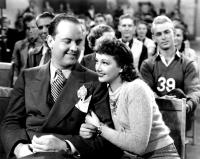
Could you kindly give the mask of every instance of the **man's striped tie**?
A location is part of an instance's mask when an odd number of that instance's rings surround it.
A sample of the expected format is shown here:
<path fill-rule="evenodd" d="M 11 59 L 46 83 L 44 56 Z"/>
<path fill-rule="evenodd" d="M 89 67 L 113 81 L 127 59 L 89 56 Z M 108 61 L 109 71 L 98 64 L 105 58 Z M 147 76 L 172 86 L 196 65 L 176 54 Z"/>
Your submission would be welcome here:
<path fill-rule="evenodd" d="M 51 87 L 51 97 L 50 99 L 52 104 L 54 104 L 56 101 L 58 97 L 62 90 L 65 83 L 66 79 L 63 74 L 61 70 L 57 69 L 59 70 L 56 70 L 56 77 L 57 77 L 55 81 L 52 82 Z"/>

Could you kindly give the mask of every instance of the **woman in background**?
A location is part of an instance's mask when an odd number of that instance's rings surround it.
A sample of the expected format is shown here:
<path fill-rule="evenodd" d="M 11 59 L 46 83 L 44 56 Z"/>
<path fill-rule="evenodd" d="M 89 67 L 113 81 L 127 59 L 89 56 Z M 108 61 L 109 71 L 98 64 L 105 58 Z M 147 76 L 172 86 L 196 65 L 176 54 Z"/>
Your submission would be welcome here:
<path fill-rule="evenodd" d="M 147 37 L 148 27 L 146 22 L 144 21 L 138 21 L 136 25 L 136 35 L 138 40 L 142 42 L 143 42 L 143 43 L 147 48 L 148 53 L 148 57 L 150 57 L 154 55 L 155 54 L 155 50 L 156 46 L 153 40 Z"/>
<path fill-rule="evenodd" d="M 132 54 L 129 48 L 124 43 L 119 41 L 119 40 L 103 36 L 96 43 L 96 65 L 95 67 L 98 74 L 98 78 L 100 82 L 106 82 L 108 85 L 111 113 L 115 128 L 115 129 L 110 128 L 99 121 L 98 117 L 92 112 L 86 116 L 86 123 L 82 124 L 80 131 L 80 135 L 84 138 L 89 138 L 93 136 L 97 130 L 98 134 L 125 151 L 127 156 L 130 153 L 143 158 L 172 159 L 180 159 L 172 139 L 169 135 L 169 129 L 164 123 L 162 117 L 155 100 L 154 94 L 148 85 L 144 81 L 140 79 L 134 68 Z"/>
<path fill-rule="evenodd" d="M 187 38 L 185 34 L 185 31 L 184 26 L 180 25 L 175 25 L 175 45 L 178 50 L 187 57 L 195 61 L 196 61 L 197 55 L 196 57 L 196 52 L 192 49 L 190 47 L 189 40 L 188 42 Z"/>

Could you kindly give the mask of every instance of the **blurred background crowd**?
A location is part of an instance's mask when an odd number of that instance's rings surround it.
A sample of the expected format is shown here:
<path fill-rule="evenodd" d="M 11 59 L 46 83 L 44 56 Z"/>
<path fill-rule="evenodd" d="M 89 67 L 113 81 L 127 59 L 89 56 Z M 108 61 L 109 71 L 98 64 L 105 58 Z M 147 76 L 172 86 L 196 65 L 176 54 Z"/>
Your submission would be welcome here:
<path fill-rule="evenodd" d="M 0 51 L 0 62 L 11 62 L 15 42 L 16 42 L 25 38 L 27 33 L 24 24 L 24 16 L 28 13 L 33 14 L 35 17 L 42 12 L 47 11 L 55 14 L 65 12 L 77 15 L 82 22 L 84 26 L 86 36 L 90 31 L 90 29 L 96 25 L 101 23 L 105 23 L 113 27 L 116 32 L 116 36 L 120 38 L 120 34 L 118 31 L 118 27 L 119 17 L 123 14 L 128 14 L 134 17 L 134 21 L 137 26 L 135 33 L 138 39 L 144 42 L 144 36 L 145 36 L 151 39 L 151 34 L 150 29 L 153 18 L 158 15 L 166 15 L 172 19 L 175 23 L 179 23 L 184 29 L 184 36 L 190 39 L 194 39 L 198 36 L 198 32 L 196 28 L 196 22 L 198 7 L 198 0 L 187 2 L 183 0 L 171 1 L 158 0 L 154 1 L 132 0 L 77 0 L 55 0 L 20 0 L 16 2 L 15 0 L 1 0 L 0 5 L 1 10 Z M 86 54 L 90 53 L 86 46 Z M 187 41 L 185 45 L 190 45 Z M 136 23 L 139 22 L 144 24 Z M 191 7 L 193 8 L 191 11 Z"/>

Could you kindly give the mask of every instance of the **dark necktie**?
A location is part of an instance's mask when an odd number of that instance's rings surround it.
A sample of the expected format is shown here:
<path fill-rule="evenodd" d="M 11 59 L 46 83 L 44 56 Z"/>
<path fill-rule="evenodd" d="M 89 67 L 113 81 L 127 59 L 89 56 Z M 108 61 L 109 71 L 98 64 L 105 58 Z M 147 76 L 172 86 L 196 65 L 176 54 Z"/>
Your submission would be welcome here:
<path fill-rule="evenodd" d="M 65 83 L 66 79 L 63 74 L 61 70 L 57 69 L 59 70 L 56 70 L 56 76 L 57 76 L 56 80 L 51 83 L 51 97 L 50 99 L 52 104 L 53 104 L 55 103 L 63 88 Z"/>

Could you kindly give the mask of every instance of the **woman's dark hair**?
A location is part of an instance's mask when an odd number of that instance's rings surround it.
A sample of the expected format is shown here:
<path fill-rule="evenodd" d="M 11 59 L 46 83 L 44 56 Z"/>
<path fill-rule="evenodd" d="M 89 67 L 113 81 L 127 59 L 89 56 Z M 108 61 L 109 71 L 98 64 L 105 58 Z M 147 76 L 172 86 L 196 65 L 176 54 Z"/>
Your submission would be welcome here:
<path fill-rule="evenodd" d="M 96 53 L 109 55 L 114 57 L 115 60 L 118 66 L 122 68 L 122 73 L 121 71 L 120 75 L 123 81 L 127 81 L 129 82 L 139 77 L 139 76 L 135 69 L 133 62 L 133 56 L 131 51 L 124 43 L 117 39 L 106 36 L 103 36 L 97 40 L 95 48 Z"/>

